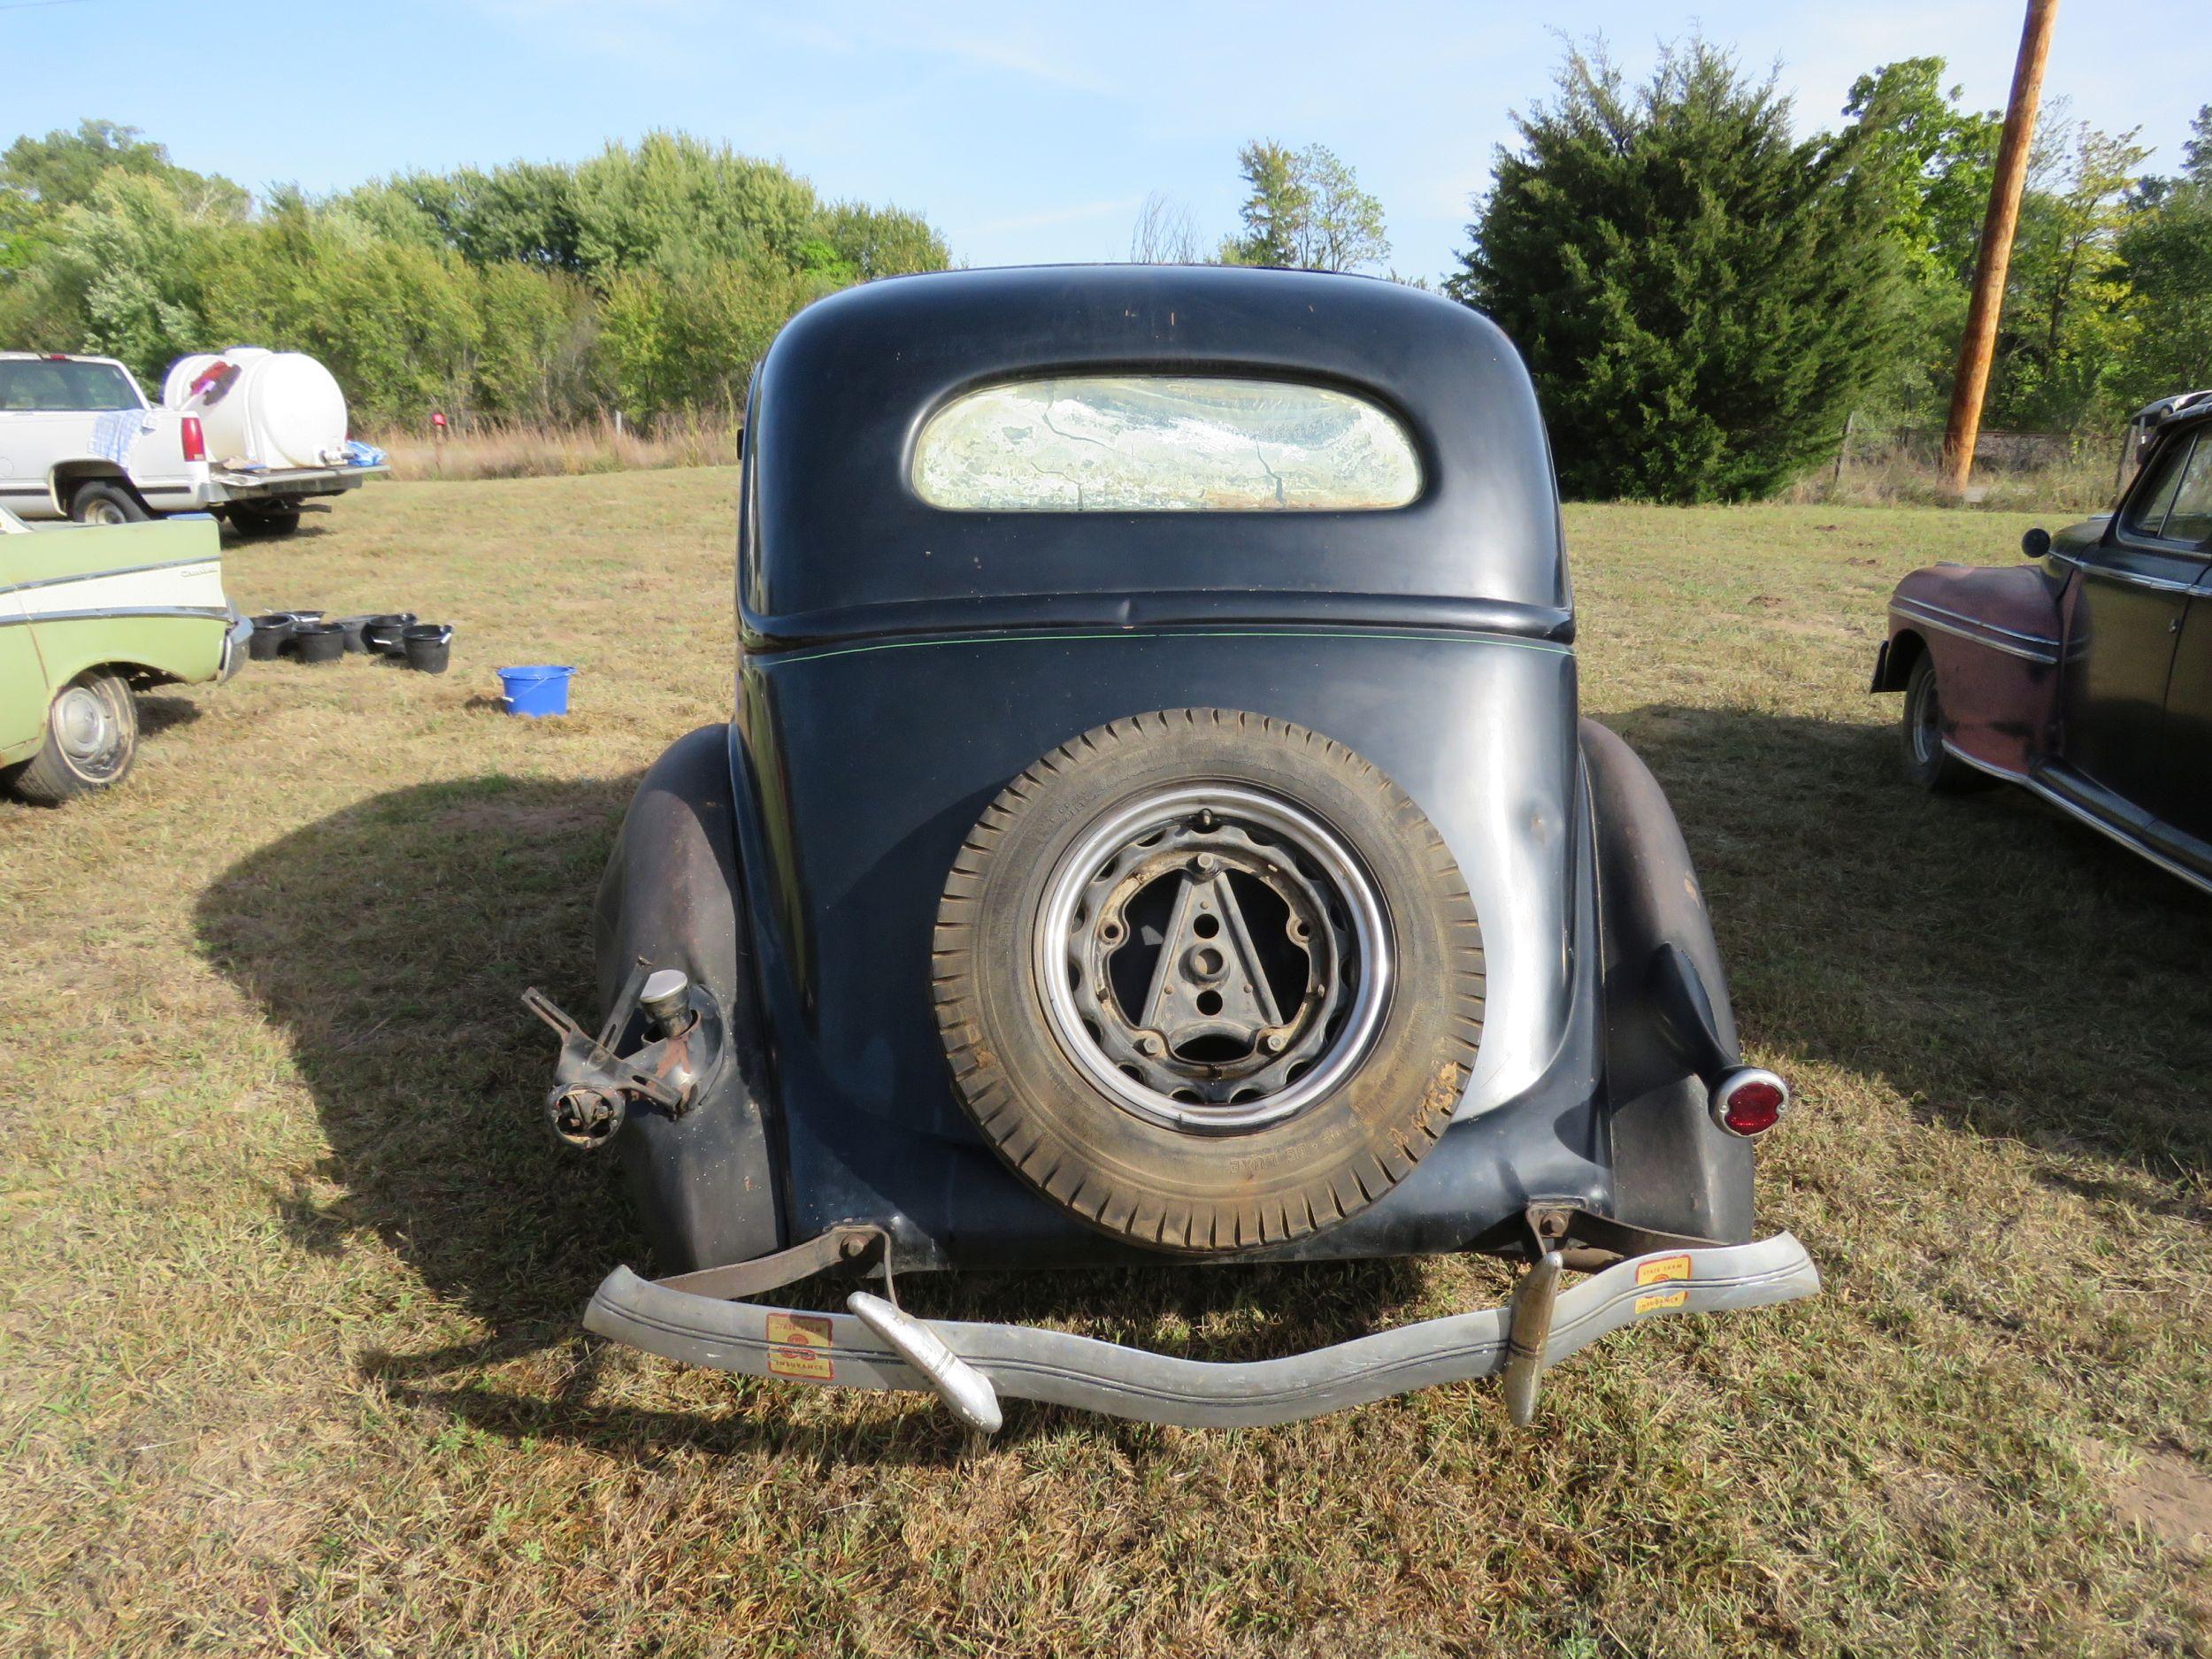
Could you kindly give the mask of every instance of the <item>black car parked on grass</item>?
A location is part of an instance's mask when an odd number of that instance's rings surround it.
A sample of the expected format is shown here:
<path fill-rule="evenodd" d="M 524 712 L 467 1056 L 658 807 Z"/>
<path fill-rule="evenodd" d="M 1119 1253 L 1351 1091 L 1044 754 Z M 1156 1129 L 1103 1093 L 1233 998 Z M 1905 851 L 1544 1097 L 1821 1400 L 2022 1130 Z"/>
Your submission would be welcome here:
<path fill-rule="evenodd" d="M 2138 412 L 2131 424 L 2141 464 L 2113 511 L 2051 534 L 2037 527 L 2022 540 L 2027 562 L 2002 568 L 1939 564 L 1906 575 L 1889 601 L 1889 636 L 1878 657 L 1871 690 L 1904 692 L 1903 735 L 1908 774 L 1927 789 L 1953 793 L 2001 780 L 2020 785 L 2193 886 L 2212 892 L 2212 389 L 2169 396 Z"/>
<path fill-rule="evenodd" d="M 549 1115 L 563 1140 L 618 1151 L 666 1279 L 611 1272 L 586 1316 L 591 1329 L 668 1356 L 757 1374 L 938 1391 L 970 1423 L 995 1427 L 1002 1394 L 1192 1425 L 1282 1421 L 1428 1383 L 1503 1371 L 1515 1417 L 1525 1421 L 1541 1368 L 1624 1322 L 1784 1301 L 1817 1288 L 1810 1261 L 1787 1233 L 1753 1242 L 1752 1142 L 1788 1105 L 1781 1079 L 1742 1064 L 1706 906 L 1663 794 L 1619 737 L 1578 717 L 1573 614 L 1549 452 L 1528 376 L 1499 330 L 1463 306 L 1385 282 L 1311 273 L 1118 266 L 951 273 L 874 283 L 811 306 L 778 338 L 753 386 L 740 504 L 736 718 L 682 738 L 646 774 L 613 854 L 598 904 L 599 1035 L 533 998 L 565 1040 Z M 1513 1302 L 1258 1364 L 1205 1364 L 1018 1326 L 917 1319 L 866 1290 L 833 1315 L 736 1302 L 837 1263 L 860 1271 L 1328 1258 L 1477 1250 L 1532 1263 Z"/>

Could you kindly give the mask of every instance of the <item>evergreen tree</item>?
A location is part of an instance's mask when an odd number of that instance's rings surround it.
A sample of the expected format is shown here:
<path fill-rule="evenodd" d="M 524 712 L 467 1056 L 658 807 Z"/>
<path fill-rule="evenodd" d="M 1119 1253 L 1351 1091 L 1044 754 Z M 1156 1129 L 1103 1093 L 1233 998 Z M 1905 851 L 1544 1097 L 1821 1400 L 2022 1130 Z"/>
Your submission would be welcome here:
<path fill-rule="evenodd" d="M 1244 234 L 1225 244 L 1223 251 L 1225 263 L 1289 268 L 1297 263 L 1297 238 L 1310 205 L 1309 191 L 1298 176 L 1298 157 L 1290 149 L 1270 139 L 1247 143 L 1239 153 L 1239 165 L 1249 189 L 1240 212 Z"/>
<path fill-rule="evenodd" d="M 1547 408 L 1562 482 L 1570 494 L 1689 502 L 1753 498 L 1776 489 L 1833 450 L 1849 409 L 1891 357 L 1901 255 L 1886 230 L 1891 196 L 1867 155 L 1868 124 L 1800 142 L 1791 133 L 1789 102 L 1772 85 L 1747 81 L 1730 55 L 1698 39 L 1664 51 L 1650 81 L 1632 93 L 1602 52 L 1570 51 L 1553 102 L 1519 118 L 1520 148 L 1499 151 L 1494 180 L 1449 292 L 1493 316 L 1524 351 Z"/>

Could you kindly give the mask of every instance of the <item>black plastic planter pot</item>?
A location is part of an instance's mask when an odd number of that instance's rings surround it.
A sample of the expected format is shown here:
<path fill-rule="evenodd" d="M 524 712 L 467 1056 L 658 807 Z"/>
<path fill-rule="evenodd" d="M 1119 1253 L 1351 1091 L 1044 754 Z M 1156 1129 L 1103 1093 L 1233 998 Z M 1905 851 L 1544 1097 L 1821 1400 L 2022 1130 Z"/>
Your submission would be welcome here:
<path fill-rule="evenodd" d="M 366 650 L 396 656 L 403 653 L 403 635 L 405 628 L 418 621 L 415 613 L 388 613 L 371 617 L 365 622 L 362 633 L 364 646 Z"/>
<path fill-rule="evenodd" d="M 453 628 L 448 624 L 414 624 L 403 630 L 403 649 L 407 665 L 413 670 L 436 674 L 448 670 Z"/>
<path fill-rule="evenodd" d="M 362 653 L 369 649 L 365 639 L 365 631 L 373 618 L 367 615 L 358 615 L 337 618 L 334 625 L 344 631 L 345 649 L 349 653 Z"/>
<path fill-rule="evenodd" d="M 317 622 L 299 625 L 295 630 L 294 641 L 301 661 L 307 664 L 326 664 L 338 660 L 346 654 L 346 637 L 344 629 L 337 625 Z"/>
<path fill-rule="evenodd" d="M 251 660 L 265 661 L 275 659 L 293 636 L 298 619 L 289 612 L 264 613 L 253 618 L 253 631 L 249 639 L 249 656 Z"/>

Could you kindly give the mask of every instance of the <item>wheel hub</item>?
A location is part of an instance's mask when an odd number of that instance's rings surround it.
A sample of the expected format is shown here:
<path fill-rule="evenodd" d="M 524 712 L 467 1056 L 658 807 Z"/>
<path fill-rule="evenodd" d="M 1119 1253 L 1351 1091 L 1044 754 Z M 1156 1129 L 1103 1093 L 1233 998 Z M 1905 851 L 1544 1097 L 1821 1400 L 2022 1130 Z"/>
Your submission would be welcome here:
<path fill-rule="evenodd" d="M 96 765 L 115 741 L 116 724 L 105 701 L 92 688 L 76 684 L 65 688 L 56 702 L 52 721 L 55 738 L 65 758 L 82 769 Z"/>
<path fill-rule="evenodd" d="M 1115 810 L 1092 826 L 1055 869 L 1040 912 L 1036 956 L 1054 1033 L 1073 1061 L 1120 1105 L 1152 1121 L 1202 1133 L 1244 1131 L 1288 1118 L 1329 1093 L 1366 1051 L 1381 1023 L 1390 978 L 1386 916 L 1370 879 L 1336 835 L 1310 813 L 1274 796 L 1235 786 L 1199 785 L 1164 790 Z"/>

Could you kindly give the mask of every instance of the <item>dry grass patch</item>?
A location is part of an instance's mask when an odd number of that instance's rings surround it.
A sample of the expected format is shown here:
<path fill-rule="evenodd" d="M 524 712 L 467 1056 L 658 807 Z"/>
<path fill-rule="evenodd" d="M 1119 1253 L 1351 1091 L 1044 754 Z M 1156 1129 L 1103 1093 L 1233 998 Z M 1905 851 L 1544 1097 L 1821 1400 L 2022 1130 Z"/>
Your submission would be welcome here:
<path fill-rule="evenodd" d="M 739 457 L 739 422 L 733 417 L 666 417 L 647 432 L 606 419 L 570 422 L 482 422 L 439 436 L 418 427 L 373 434 L 371 441 L 386 451 L 394 479 L 452 481 L 564 476 L 633 470 L 733 465 Z"/>
<path fill-rule="evenodd" d="M 1898 779 L 1888 700 L 1863 691 L 1889 584 L 1930 557 L 2006 559 L 2025 519 L 1897 509 L 1572 509 L 1586 703 L 1634 741 L 1669 784 L 1714 902 L 1750 1048 L 1800 1082 L 1803 1104 L 1763 1162 L 1763 1214 L 1805 1238 L 1828 1276 L 1823 1299 L 1748 1317 L 1623 1333 L 1556 1376 L 1532 1433 L 1509 1432 L 1491 1388 L 1450 1387 L 1285 1429 L 1209 1433 L 1118 1425 L 1017 1402 L 998 1440 L 971 1446 L 931 1402 L 733 1380 L 588 1341 L 575 1315 L 600 1272 L 638 1248 L 611 1171 L 558 1159 L 534 1129 L 548 1045 L 513 1000 L 523 983 L 588 1001 L 588 895 L 635 774 L 667 741 L 729 708 L 731 471 L 372 488 L 288 542 L 234 547 L 228 582 L 247 608 L 410 609 L 457 625 L 452 674 L 257 664 L 227 687 L 173 694 L 127 789 L 60 814 L 0 807 L 0 1410 L 11 1475 L 0 1495 L 0 1652 L 34 1654 L 1278 1655 L 2206 1654 L 2212 1644 L 2202 1555 L 2147 1518 L 2141 1471 L 2187 1493 L 2212 1470 L 2210 903 L 2017 795 L 1926 801 Z M 1494 1264 L 1448 1262 L 912 1282 L 927 1310 L 1024 1318 L 1220 1357 L 1271 1352 L 1498 1297 Z M 580 666 L 572 719 L 518 723 L 490 710 L 493 665 L 545 659 Z"/>

